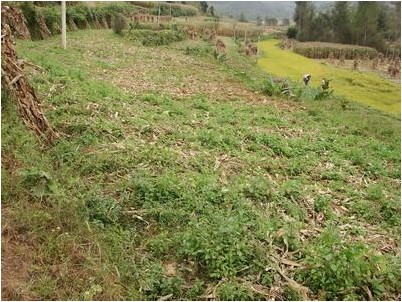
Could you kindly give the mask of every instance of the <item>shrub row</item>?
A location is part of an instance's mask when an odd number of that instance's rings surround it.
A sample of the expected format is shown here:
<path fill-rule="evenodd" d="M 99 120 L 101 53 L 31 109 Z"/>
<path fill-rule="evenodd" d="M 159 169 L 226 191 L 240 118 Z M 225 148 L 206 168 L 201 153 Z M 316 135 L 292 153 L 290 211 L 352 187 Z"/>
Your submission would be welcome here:
<path fill-rule="evenodd" d="M 186 35 L 184 31 L 179 29 L 173 29 L 161 30 L 157 31 L 149 30 L 129 30 L 129 36 L 130 40 L 137 42 L 145 46 L 156 46 L 167 45 L 173 42 L 177 42 L 186 39 Z"/>

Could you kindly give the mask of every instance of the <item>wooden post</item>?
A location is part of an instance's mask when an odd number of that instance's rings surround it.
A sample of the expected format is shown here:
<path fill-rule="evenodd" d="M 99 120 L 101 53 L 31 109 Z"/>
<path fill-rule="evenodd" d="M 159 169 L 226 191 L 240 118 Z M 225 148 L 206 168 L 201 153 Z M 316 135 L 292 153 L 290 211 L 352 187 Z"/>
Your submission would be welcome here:
<path fill-rule="evenodd" d="M 234 23 L 233 26 L 233 38 L 235 41 L 236 37 L 236 23 Z"/>
<path fill-rule="evenodd" d="M 62 16 L 62 45 L 65 50 L 67 46 L 66 35 L 66 2 L 64 1 L 63 0 L 61 4 Z"/>
<path fill-rule="evenodd" d="M 159 27 L 160 19 L 160 13 L 161 7 L 159 4 L 158 14 L 157 23 Z"/>

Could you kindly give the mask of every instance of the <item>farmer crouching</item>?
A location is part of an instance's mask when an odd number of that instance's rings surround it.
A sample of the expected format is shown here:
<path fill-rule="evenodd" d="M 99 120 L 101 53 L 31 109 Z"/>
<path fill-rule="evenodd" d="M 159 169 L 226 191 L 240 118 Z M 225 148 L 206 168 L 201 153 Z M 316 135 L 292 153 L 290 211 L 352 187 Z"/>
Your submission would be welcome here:
<path fill-rule="evenodd" d="M 305 74 L 303 77 L 303 81 L 306 86 L 307 86 L 311 78 L 311 75 L 309 74 Z"/>

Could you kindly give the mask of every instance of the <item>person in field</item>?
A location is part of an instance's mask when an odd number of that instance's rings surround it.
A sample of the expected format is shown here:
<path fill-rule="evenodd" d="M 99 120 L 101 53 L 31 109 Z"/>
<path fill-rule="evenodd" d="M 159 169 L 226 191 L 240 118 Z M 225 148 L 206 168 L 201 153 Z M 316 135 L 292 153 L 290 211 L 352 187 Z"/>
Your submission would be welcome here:
<path fill-rule="evenodd" d="M 329 82 L 332 81 L 325 78 L 322 78 L 321 85 L 322 92 L 323 91 L 327 91 L 329 88 Z"/>
<path fill-rule="evenodd" d="M 306 86 L 307 86 L 311 78 L 311 75 L 309 74 L 305 74 L 303 77 L 303 81 Z"/>

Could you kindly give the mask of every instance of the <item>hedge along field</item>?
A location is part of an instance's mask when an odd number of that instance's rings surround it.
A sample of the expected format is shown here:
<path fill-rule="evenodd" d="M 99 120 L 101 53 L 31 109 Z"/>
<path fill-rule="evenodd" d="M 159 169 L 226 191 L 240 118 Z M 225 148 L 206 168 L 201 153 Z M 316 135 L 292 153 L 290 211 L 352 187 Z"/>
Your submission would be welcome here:
<path fill-rule="evenodd" d="M 324 63 L 319 63 L 287 50 L 282 50 L 275 45 L 280 41 L 273 39 L 260 42 L 259 46 L 262 51 L 261 53 L 262 57 L 258 60 L 258 65 L 268 72 L 274 75 L 301 81 L 303 74 L 310 73 L 312 77 L 310 85 L 315 86 L 319 86 L 323 77 L 327 78 L 332 80 L 330 84 L 336 96 L 343 96 L 348 99 L 367 105 L 385 112 L 396 114 L 400 114 L 400 87 L 399 85 L 374 74 L 342 69 L 331 66 Z"/>

